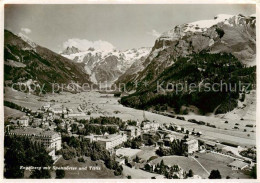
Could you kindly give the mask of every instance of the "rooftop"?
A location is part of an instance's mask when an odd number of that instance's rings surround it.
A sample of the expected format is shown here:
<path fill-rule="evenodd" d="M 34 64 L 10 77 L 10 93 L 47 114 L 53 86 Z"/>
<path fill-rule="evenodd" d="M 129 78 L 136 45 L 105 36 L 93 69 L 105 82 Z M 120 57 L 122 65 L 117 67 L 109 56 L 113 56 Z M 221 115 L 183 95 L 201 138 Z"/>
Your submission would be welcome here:
<path fill-rule="evenodd" d="M 19 135 L 33 135 L 51 137 L 57 136 L 60 135 L 56 132 L 52 131 L 46 131 L 40 128 L 21 128 L 17 129 L 11 130 L 10 131 L 9 133 L 13 133 Z"/>
<path fill-rule="evenodd" d="M 129 130 L 138 129 L 138 127 L 136 126 L 127 126 L 127 128 L 125 129 Z"/>
<path fill-rule="evenodd" d="M 23 116 L 19 119 L 24 120 L 28 120 L 30 118 L 27 116 Z"/>
<path fill-rule="evenodd" d="M 229 165 L 234 167 L 243 168 L 248 165 L 248 164 L 244 162 L 239 160 L 236 160 L 231 163 Z"/>
<path fill-rule="evenodd" d="M 190 144 L 197 143 L 199 141 L 195 139 L 190 140 L 189 138 L 186 143 L 185 141 L 186 144 Z"/>
<path fill-rule="evenodd" d="M 120 134 L 114 134 L 110 135 L 104 136 L 99 139 L 99 141 L 112 141 L 120 138 L 123 136 Z"/>
<path fill-rule="evenodd" d="M 53 108 L 53 110 L 63 110 L 63 108 L 61 107 L 57 107 Z"/>

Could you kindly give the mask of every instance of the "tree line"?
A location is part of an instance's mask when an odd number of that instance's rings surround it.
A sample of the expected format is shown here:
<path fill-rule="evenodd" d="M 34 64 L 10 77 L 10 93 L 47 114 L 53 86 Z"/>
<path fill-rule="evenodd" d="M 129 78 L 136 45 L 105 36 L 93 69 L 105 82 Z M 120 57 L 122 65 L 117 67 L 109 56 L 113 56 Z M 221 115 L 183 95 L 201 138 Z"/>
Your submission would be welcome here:
<path fill-rule="evenodd" d="M 21 169 L 20 166 L 29 167 L 27 166 L 40 167 L 46 167 L 51 166 L 53 162 L 52 158 L 48 154 L 48 152 L 47 152 L 42 144 L 38 142 L 32 141 L 27 137 L 13 136 L 5 136 L 4 143 L 4 162 L 5 166 L 4 177 L 9 178 L 23 178 L 24 176 L 24 169 Z M 32 170 L 32 174 L 31 172 L 30 178 L 49 178 L 51 177 L 50 172 L 50 170 L 41 169 L 39 170 Z"/>

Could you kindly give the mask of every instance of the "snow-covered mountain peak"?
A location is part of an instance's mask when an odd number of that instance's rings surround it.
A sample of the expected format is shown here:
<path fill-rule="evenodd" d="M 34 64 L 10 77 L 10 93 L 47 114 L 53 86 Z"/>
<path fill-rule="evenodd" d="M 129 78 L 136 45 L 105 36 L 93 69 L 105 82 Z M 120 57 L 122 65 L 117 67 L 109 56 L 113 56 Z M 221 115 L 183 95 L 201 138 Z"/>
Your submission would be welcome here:
<path fill-rule="evenodd" d="M 234 16 L 235 15 L 225 14 L 219 14 L 215 16 L 214 19 L 220 21 L 218 22 L 224 21 Z"/>
<path fill-rule="evenodd" d="M 213 19 L 207 20 L 201 20 L 189 23 L 182 24 L 176 26 L 172 29 L 163 33 L 157 40 L 177 40 L 181 38 L 186 35 L 194 34 L 199 33 L 203 33 L 207 31 L 209 29 L 214 26 L 216 26 L 219 24 L 223 24 L 227 25 L 231 27 L 236 26 L 244 26 L 248 21 L 249 23 L 248 18 L 255 18 L 255 14 L 251 15 L 247 17 L 241 14 L 236 15 L 222 14 L 218 14 L 220 15 L 216 15 Z M 251 22 L 253 23 L 251 24 L 255 24 L 255 20 Z"/>
<path fill-rule="evenodd" d="M 81 51 L 79 49 L 73 46 L 69 47 L 68 47 L 61 53 L 64 55 L 68 55 L 78 53 Z"/>
<path fill-rule="evenodd" d="M 63 56 L 76 62 L 85 64 L 85 69 L 87 73 L 91 75 L 91 81 L 95 83 L 100 82 L 109 81 L 113 81 L 117 79 L 121 75 L 136 61 L 142 58 L 147 56 L 150 52 L 151 48 L 144 47 L 137 49 L 130 49 L 122 51 L 116 49 L 110 50 L 103 50 L 95 48 L 90 47 L 87 51 L 81 51 L 74 49 L 66 49 L 60 54 Z"/>
<path fill-rule="evenodd" d="M 233 17 L 235 15 L 220 14 L 216 16 L 215 15 L 214 19 L 208 20 L 203 20 L 197 21 L 190 23 L 187 24 L 187 28 L 183 31 L 185 32 L 189 32 L 187 31 L 194 32 L 200 32 L 204 31 L 209 28 L 221 22 L 224 22 Z"/>

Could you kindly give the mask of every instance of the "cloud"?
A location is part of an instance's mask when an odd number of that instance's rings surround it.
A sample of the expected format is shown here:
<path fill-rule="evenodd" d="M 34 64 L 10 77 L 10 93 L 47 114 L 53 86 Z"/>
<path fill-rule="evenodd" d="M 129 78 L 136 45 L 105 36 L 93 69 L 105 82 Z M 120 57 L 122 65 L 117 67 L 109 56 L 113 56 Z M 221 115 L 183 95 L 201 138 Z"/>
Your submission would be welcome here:
<path fill-rule="evenodd" d="M 72 47 L 73 46 L 77 48 L 82 51 L 86 51 L 87 50 L 91 47 L 95 48 L 93 49 L 104 50 L 109 50 L 109 51 L 114 49 L 115 47 L 110 43 L 109 42 L 100 40 L 96 41 L 90 41 L 85 39 L 71 38 L 73 39 L 69 39 L 63 43 L 63 45 L 64 49 L 68 47 Z"/>
<path fill-rule="evenodd" d="M 158 38 L 161 34 L 155 30 L 154 29 L 150 32 L 148 32 L 146 33 L 154 37 Z"/>
<path fill-rule="evenodd" d="M 26 34 L 30 34 L 32 32 L 31 29 L 27 28 L 21 28 L 21 31 L 25 33 Z"/>

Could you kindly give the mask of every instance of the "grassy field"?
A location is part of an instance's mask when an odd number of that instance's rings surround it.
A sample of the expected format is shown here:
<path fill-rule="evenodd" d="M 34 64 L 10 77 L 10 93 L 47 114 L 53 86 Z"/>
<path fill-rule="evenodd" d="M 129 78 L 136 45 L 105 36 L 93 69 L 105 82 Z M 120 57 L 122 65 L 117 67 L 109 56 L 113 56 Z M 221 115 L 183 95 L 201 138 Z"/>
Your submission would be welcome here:
<path fill-rule="evenodd" d="M 205 116 L 197 115 L 193 113 L 186 115 L 182 116 L 187 118 L 185 119 L 195 119 L 198 121 L 203 121 L 207 123 L 208 121 L 211 125 L 215 125 L 218 129 L 223 129 L 232 134 L 240 135 L 241 137 L 245 137 L 249 134 L 251 137 L 255 138 L 256 124 L 256 91 L 252 90 L 249 94 L 246 94 L 246 99 L 242 102 L 238 101 L 238 107 L 231 111 L 225 114 L 219 114 L 217 115 L 209 114 Z M 247 124 L 255 126 L 253 128 L 247 127 L 246 126 Z M 233 129 L 236 125 L 239 129 Z M 229 121 L 226 124 L 225 121 Z M 243 131 L 246 130 L 246 132 Z"/>
<path fill-rule="evenodd" d="M 221 176 L 222 174 L 222 178 L 226 178 L 228 176 L 233 179 L 238 179 L 236 178 L 243 179 L 247 179 L 251 177 L 249 177 L 240 171 L 239 170 L 237 171 L 231 169 L 231 167 L 226 166 L 235 160 L 232 158 L 231 158 L 217 154 L 209 153 L 197 153 L 196 155 L 199 157 L 197 159 L 210 173 L 212 169 L 213 170 L 219 169 Z"/>
<path fill-rule="evenodd" d="M 232 158 L 226 157 L 221 155 L 209 153 L 196 153 L 197 154 L 195 155 L 199 157 L 195 159 L 199 162 L 196 162 L 192 157 L 176 156 L 170 156 L 160 157 L 150 162 L 153 164 L 157 164 L 161 162 L 162 159 L 166 165 L 179 165 L 183 170 L 187 172 L 191 169 L 193 170 L 194 174 L 201 176 L 203 178 L 208 178 L 209 174 L 200 166 L 202 165 L 210 174 L 211 170 L 219 170 L 222 176 L 222 178 L 226 178 L 228 175 L 230 178 L 237 179 L 247 179 L 251 177 L 245 175 L 242 171 L 238 171 L 232 170 L 231 167 L 226 166 L 235 160 Z"/>
<path fill-rule="evenodd" d="M 180 166 L 183 170 L 187 172 L 191 169 L 193 170 L 194 174 L 201 176 L 203 178 L 208 178 L 208 174 L 207 173 L 196 161 L 189 157 L 179 156 L 163 156 L 165 157 L 160 157 L 156 159 L 151 161 L 151 164 L 157 164 L 161 162 L 161 160 L 163 160 L 165 165 L 169 165 L 171 166 L 176 165 Z"/>
<path fill-rule="evenodd" d="M 116 155 L 120 155 L 128 157 L 133 157 L 137 155 L 137 153 L 141 152 L 141 150 L 139 149 L 123 148 L 121 148 L 116 151 Z"/>
<path fill-rule="evenodd" d="M 46 102 L 42 101 L 42 98 L 38 96 L 34 96 L 36 95 L 21 92 L 12 90 L 11 88 L 5 88 L 4 100 L 12 102 L 20 106 L 22 106 L 36 111 Z"/>
<path fill-rule="evenodd" d="M 15 109 L 14 109 L 4 106 L 4 115 L 5 113 L 4 119 L 6 119 L 10 117 L 14 118 L 21 117 L 25 115 L 25 113 L 17 110 Z"/>
<path fill-rule="evenodd" d="M 127 167 L 128 166 L 123 165 L 123 176 L 126 177 L 130 175 L 132 179 L 151 179 L 151 177 L 155 177 L 159 176 L 161 178 L 162 176 L 158 174 L 152 173 L 147 172 L 140 169 L 136 169 Z"/>
<path fill-rule="evenodd" d="M 137 154 L 138 157 L 142 159 L 147 161 L 147 159 L 148 161 L 150 157 L 155 156 L 156 156 L 155 149 L 154 147 L 148 147 L 146 146 L 140 149 L 142 150 L 138 153 Z"/>

